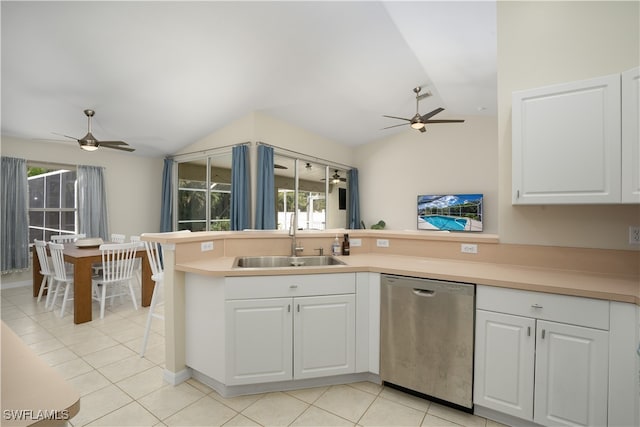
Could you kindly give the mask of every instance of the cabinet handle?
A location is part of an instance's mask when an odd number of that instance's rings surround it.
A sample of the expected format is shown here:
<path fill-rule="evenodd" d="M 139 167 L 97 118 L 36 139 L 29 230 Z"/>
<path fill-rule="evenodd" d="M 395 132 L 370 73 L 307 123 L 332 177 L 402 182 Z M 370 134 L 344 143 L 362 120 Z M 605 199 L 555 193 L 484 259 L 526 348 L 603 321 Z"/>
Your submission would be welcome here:
<path fill-rule="evenodd" d="M 527 336 L 531 336 L 531 328 L 529 325 L 527 328 Z"/>
<path fill-rule="evenodd" d="M 289 286 L 291 289 L 295 289 L 299 287 L 298 286 L 297 284 L 293 284 Z"/>
<path fill-rule="evenodd" d="M 530 306 L 535 309 L 541 309 L 544 307 L 538 304 L 534 304 Z"/>
<path fill-rule="evenodd" d="M 298 304 L 297 307 L 297 311 L 299 314 L 300 310 L 300 304 Z"/>
<path fill-rule="evenodd" d="M 288 312 L 291 312 L 291 304 L 288 304 Z"/>
<path fill-rule="evenodd" d="M 520 196 L 520 192 L 518 189 L 516 193 L 516 198 L 518 199 Z"/>
<path fill-rule="evenodd" d="M 545 339 L 545 331 L 543 328 L 541 334 L 541 339 Z"/>

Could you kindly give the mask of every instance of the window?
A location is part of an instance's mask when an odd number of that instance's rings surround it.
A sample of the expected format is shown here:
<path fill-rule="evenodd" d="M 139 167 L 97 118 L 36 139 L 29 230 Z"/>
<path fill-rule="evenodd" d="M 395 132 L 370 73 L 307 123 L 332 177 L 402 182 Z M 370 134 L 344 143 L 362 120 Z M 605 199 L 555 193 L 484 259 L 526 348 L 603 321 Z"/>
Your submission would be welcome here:
<path fill-rule="evenodd" d="M 341 188 L 345 191 L 347 186 L 346 171 L 332 168 L 328 165 L 289 157 L 285 155 L 276 154 L 274 158 L 275 170 L 275 190 L 277 194 L 276 206 L 277 212 L 277 229 L 288 229 L 293 214 L 297 206 L 298 229 L 307 230 L 320 230 L 347 227 L 346 210 L 340 210 L 339 195 Z"/>
<path fill-rule="evenodd" d="M 178 189 L 177 212 L 178 230 L 205 231 L 221 231 L 230 229 L 231 183 L 231 155 L 227 154 L 220 156 L 211 156 L 178 163 Z"/>
<path fill-rule="evenodd" d="M 67 234 L 77 234 L 77 206 L 76 171 L 71 168 L 67 169 L 35 166 L 36 165 L 28 165 L 29 209 L 29 239 L 31 243 L 35 239 L 49 241 L 52 235 Z"/>

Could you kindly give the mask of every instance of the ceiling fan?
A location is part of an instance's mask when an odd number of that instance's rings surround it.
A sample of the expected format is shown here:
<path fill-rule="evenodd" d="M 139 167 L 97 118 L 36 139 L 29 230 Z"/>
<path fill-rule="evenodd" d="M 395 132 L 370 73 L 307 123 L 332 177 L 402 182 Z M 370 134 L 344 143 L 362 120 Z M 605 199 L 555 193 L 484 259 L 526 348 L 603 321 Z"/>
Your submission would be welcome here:
<path fill-rule="evenodd" d="M 332 184 L 338 184 L 341 182 L 345 182 L 348 180 L 345 178 L 339 176 L 338 170 L 335 170 L 334 174 L 331 176 L 329 182 Z M 324 177 L 322 180 L 324 181 Z"/>
<path fill-rule="evenodd" d="M 88 118 L 88 133 L 83 137 L 79 139 L 74 137 L 62 134 L 56 133 L 55 134 L 69 138 L 77 141 L 82 149 L 88 151 L 94 151 L 101 147 L 115 149 L 130 152 L 136 151 L 134 149 L 129 147 L 127 143 L 123 141 L 99 141 L 91 134 L 91 118 L 95 115 L 95 111 L 90 109 L 85 109 L 84 113 Z"/>
<path fill-rule="evenodd" d="M 419 101 L 421 99 L 420 95 L 421 87 L 419 86 L 412 89 L 416 95 L 416 114 L 411 119 L 386 115 L 382 115 L 384 117 L 403 120 L 407 121 L 412 128 L 420 131 L 421 132 L 426 132 L 425 125 L 433 123 L 461 123 L 465 120 L 431 120 L 430 118 L 444 110 L 444 108 L 438 108 L 424 115 L 420 115 L 418 111 Z M 387 129 L 404 125 L 408 123 L 403 123 L 402 124 L 390 126 L 382 129 Z"/>

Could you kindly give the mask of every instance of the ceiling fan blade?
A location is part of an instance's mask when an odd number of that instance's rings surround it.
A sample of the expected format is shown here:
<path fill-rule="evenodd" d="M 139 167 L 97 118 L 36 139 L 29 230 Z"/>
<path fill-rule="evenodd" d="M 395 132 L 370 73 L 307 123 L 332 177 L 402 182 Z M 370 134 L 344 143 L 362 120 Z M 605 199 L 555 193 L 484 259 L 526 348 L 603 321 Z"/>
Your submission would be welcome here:
<path fill-rule="evenodd" d="M 438 108 L 420 117 L 423 123 L 424 122 L 425 122 L 430 118 L 444 110 L 444 108 Z"/>
<path fill-rule="evenodd" d="M 410 119 L 400 117 L 385 115 L 382 116 L 385 117 L 390 118 L 403 120 L 411 122 L 410 121 L 412 120 Z"/>
<path fill-rule="evenodd" d="M 425 122 L 429 124 L 434 123 L 461 123 L 465 121 L 466 120 L 459 120 L 455 119 L 453 120 L 428 120 Z"/>
<path fill-rule="evenodd" d="M 401 123 L 403 124 L 394 125 L 383 128 L 381 129 L 387 129 L 401 126 L 405 126 L 408 124 L 406 123 Z"/>
<path fill-rule="evenodd" d="M 103 146 L 127 146 L 130 145 L 123 141 L 99 141 L 99 144 Z"/>
<path fill-rule="evenodd" d="M 100 146 L 106 148 L 119 150 L 124 151 L 131 152 L 135 151 L 135 149 L 127 147 L 120 146 L 104 145 L 101 143 L 100 142 Z"/>
<path fill-rule="evenodd" d="M 51 133 L 57 135 L 72 139 L 76 141 L 78 141 L 78 139 L 74 137 L 59 133 L 55 132 L 53 132 Z"/>

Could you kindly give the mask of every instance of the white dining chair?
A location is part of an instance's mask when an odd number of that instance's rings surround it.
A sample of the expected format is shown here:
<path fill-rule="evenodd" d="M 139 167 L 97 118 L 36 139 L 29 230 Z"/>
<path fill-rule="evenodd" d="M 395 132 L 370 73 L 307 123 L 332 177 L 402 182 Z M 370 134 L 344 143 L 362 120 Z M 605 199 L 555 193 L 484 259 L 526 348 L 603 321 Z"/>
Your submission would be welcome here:
<path fill-rule="evenodd" d="M 34 244 L 39 262 L 40 266 L 40 273 L 43 277 L 40 287 L 37 299 L 37 302 L 40 302 L 45 290 L 47 291 L 45 302 L 45 308 L 48 308 L 53 292 L 54 276 L 54 272 L 47 254 L 47 243 L 44 241 L 35 239 Z"/>
<path fill-rule="evenodd" d="M 164 315 L 155 311 L 164 305 L 164 272 L 162 250 L 161 245 L 156 242 L 144 241 L 143 242 L 152 272 L 152 279 L 155 283 L 148 315 L 142 344 L 140 353 L 140 357 L 143 357 L 145 353 L 153 317 L 164 321 Z M 191 230 L 182 230 L 178 233 L 189 233 Z"/>
<path fill-rule="evenodd" d="M 138 309 L 135 293 L 131 283 L 133 276 L 133 261 L 139 244 L 130 242 L 128 243 L 116 243 L 104 244 L 100 246 L 102 265 L 102 275 L 92 278 L 92 298 L 100 302 L 100 319 L 104 318 L 104 312 L 107 299 L 110 299 L 110 304 L 112 307 L 114 298 L 130 295 L 135 310 Z"/>
<path fill-rule="evenodd" d="M 164 275 L 162 263 L 161 248 L 157 242 L 144 241 L 143 243 L 147 254 L 152 273 L 152 280 L 155 282 L 150 305 L 147 317 L 146 325 L 140 353 L 140 357 L 143 357 L 146 350 L 151 324 L 153 318 L 164 320 L 164 315 L 160 313 L 156 312 L 156 310 L 164 305 L 163 291 L 164 285 Z"/>
<path fill-rule="evenodd" d="M 134 278 L 136 282 L 138 287 L 141 288 L 142 284 L 142 262 L 141 264 L 142 259 L 137 256 L 134 260 Z M 134 242 L 138 244 L 140 248 L 144 248 L 144 245 L 142 244 L 140 236 L 136 235 L 130 235 L 130 242 Z"/>
<path fill-rule="evenodd" d="M 66 234 L 51 236 L 51 242 L 58 243 L 69 243 L 77 241 L 75 240 L 86 238 L 86 234 L 82 233 L 80 234 Z"/>
<path fill-rule="evenodd" d="M 110 242 L 113 243 L 125 243 L 126 239 L 126 235 L 117 233 L 112 233 L 110 236 Z"/>
<path fill-rule="evenodd" d="M 73 300 L 73 287 L 74 279 L 73 274 L 67 271 L 65 265 L 63 252 L 64 250 L 64 244 L 49 242 L 49 247 L 54 271 L 53 280 L 56 285 L 53 297 L 50 303 L 50 309 L 53 310 L 61 289 L 64 288 L 64 293 L 62 296 L 62 301 L 60 313 L 60 317 L 64 316 L 66 306 L 68 302 Z"/>

